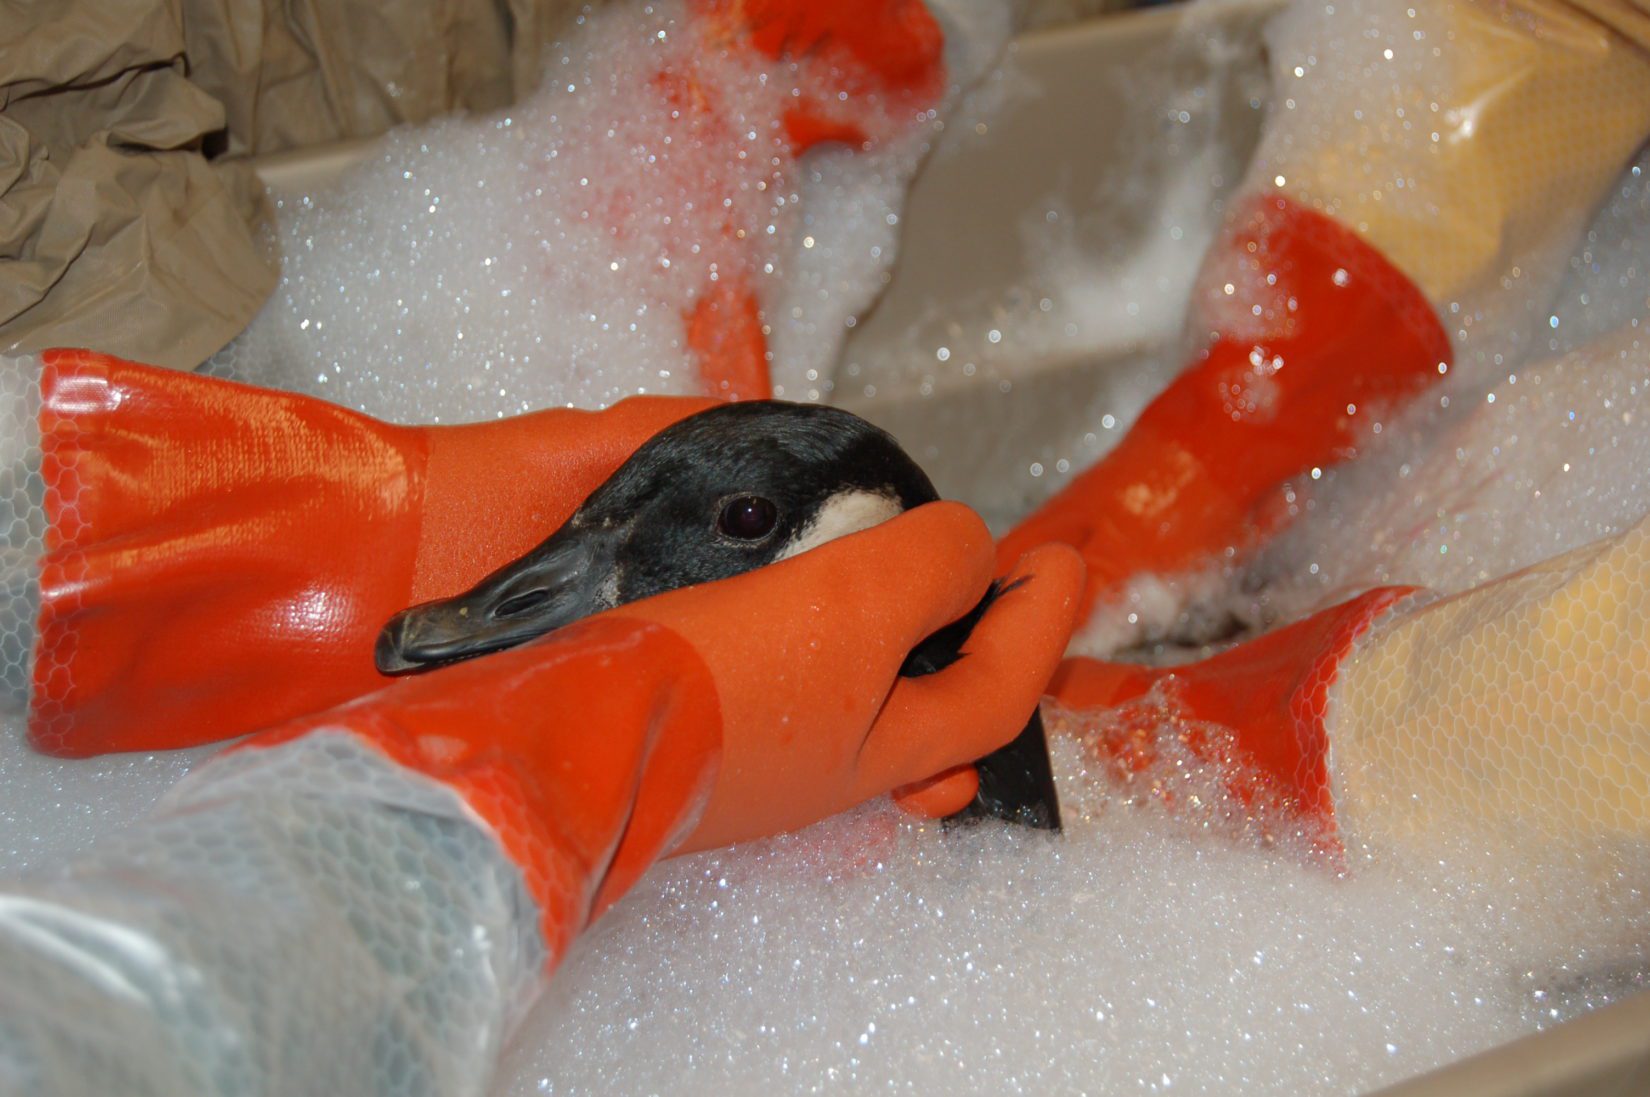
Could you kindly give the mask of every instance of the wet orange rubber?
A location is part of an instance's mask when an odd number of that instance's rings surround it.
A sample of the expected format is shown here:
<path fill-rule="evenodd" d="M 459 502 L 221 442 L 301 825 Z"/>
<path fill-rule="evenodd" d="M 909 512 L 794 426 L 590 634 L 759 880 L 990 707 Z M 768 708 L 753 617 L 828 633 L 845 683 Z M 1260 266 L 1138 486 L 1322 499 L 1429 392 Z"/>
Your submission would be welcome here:
<path fill-rule="evenodd" d="M 806 88 L 784 119 L 794 151 L 799 154 L 825 140 L 860 145 L 868 136 L 837 92 L 847 92 L 848 99 L 874 92 L 893 104 L 919 110 L 934 105 L 944 92 L 943 31 L 921 0 L 749 0 L 699 0 L 691 8 L 725 28 L 728 39 L 743 42 L 770 59 L 816 57 L 833 82 L 831 87 Z"/>
<path fill-rule="evenodd" d="M 686 338 L 699 366 L 701 381 L 712 396 L 729 401 L 772 398 L 772 387 L 767 358 L 767 346 L 757 299 L 753 291 L 724 279 L 715 283 L 700 298 L 686 317 Z"/>
<path fill-rule="evenodd" d="M 703 661 L 680 635 L 644 622 L 596 617 L 520 647 L 401 681 L 372 695 L 257 735 L 234 749 L 269 748 L 321 729 L 345 730 L 373 745 L 394 761 L 454 788 L 492 829 L 536 898 L 552 965 L 575 936 L 679 840 L 700 814 L 714 782 L 721 739 L 718 694 Z"/>
<path fill-rule="evenodd" d="M 937 674 L 908 680 L 897 675 L 907 653 L 933 631 L 967 613 L 984 593 L 992 573 L 992 544 L 980 519 L 963 505 L 942 502 L 919 507 L 890 521 L 733 580 L 682 589 L 609 612 L 611 616 L 659 623 L 691 637 L 722 692 L 727 763 L 703 822 L 684 848 L 705 848 L 784 830 L 973 761 L 1011 740 L 1033 712 L 1069 638 L 1082 577 L 1080 560 L 1065 546 L 1043 546 L 1018 562 L 1009 579 L 1031 578 L 998 600 L 975 628 L 956 663 Z M 733 585 L 758 578 L 774 593 L 760 599 L 728 597 Z M 846 739 L 839 730 L 843 725 L 865 730 Z"/>
<path fill-rule="evenodd" d="M 37 749 L 64 756 L 174 748 L 227 738 L 380 688 L 387 680 L 372 666 L 375 635 L 389 616 L 415 602 L 458 593 L 545 537 L 640 444 L 665 426 L 710 404 L 702 399 L 636 398 L 599 413 L 557 410 L 471 426 L 412 428 L 391 426 L 320 400 L 130 363 L 87 351 L 45 353 L 40 422 L 47 519 L 29 732 Z"/>
<path fill-rule="evenodd" d="M 891 797 L 902 809 L 912 814 L 932 819 L 943 819 L 956 814 L 969 806 L 978 794 L 980 780 L 977 768 L 973 765 L 964 765 L 951 769 L 927 779 L 894 789 Z"/>
<path fill-rule="evenodd" d="M 1375 590 L 1194 664 L 1166 669 L 1114 664 L 1083 658 L 1065 660 L 1051 682 L 1050 695 L 1072 709 L 1110 709 L 1129 703 L 1160 684 L 1177 718 L 1227 729 L 1233 736 L 1229 743 L 1193 733 L 1184 742 L 1193 753 L 1219 764 L 1232 775 L 1229 787 L 1247 805 L 1262 799 L 1321 826 L 1327 839 L 1334 836 L 1334 813 L 1328 767 L 1329 744 L 1325 725 L 1329 696 L 1341 662 L 1372 623 L 1415 588 L 1389 587 Z M 1120 769 L 1137 773 L 1154 762 L 1160 725 L 1154 724 L 1135 735 L 1103 740 L 1099 746 Z"/>
<path fill-rule="evenodd" d="M 1002 539 L 999 560 L 1011 561 L 1031 545 L 1057 539 L 1078 548 L 1088 566 L 1084 615 L 1139 573 L 1184 570 L 1231 549 L 1247 548 L 1269 531 L 1255 517 L 1266 509 L 1267 493 L 1288 478 L 1352 457 L 1371 414 L 1402 405 L 1436 381 L 1451 356 L 1447 334 L 1423 294 L 1373 248 L 1334 220 L 1279 197 L 1252 202 L 1216 249 L 1227 249 L 1227 258 L 1260 257 L 1277 284 L 1266 291 L 1289 302 L 1264 339 L 1213 331 L 1214 342 L 1150 404 L 1117 447 Z"/>

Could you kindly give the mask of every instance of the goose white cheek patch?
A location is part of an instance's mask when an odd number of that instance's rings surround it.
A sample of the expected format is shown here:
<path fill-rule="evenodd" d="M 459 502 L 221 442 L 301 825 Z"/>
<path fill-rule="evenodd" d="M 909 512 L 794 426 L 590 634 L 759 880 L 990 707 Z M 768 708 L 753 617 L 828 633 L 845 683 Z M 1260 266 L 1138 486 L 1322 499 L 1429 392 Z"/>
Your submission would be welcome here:
<path fill-rule="evenodd" d="M 841 537 L 873 527 L 900 514 L 903 509 L 898 500 L 890 495 L 862 490 L 854 490 L 839 493 L 828 498 L 814 517 L 778 555 L 776 561 L 790 558 Z"/>

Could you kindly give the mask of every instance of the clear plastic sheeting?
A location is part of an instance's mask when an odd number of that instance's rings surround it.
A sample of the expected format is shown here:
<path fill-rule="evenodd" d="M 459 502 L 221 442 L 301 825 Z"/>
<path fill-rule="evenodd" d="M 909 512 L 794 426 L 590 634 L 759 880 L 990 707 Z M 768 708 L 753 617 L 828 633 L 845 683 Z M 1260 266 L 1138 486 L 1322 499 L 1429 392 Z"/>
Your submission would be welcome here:
<path fill-rule="evenodd" d="M 1537 0 L 1511 5 L 1454 0 L 1420 5 L 1406 0 L 1339 0 L 1334 5 L 1291 4 L 1266 30 L 1274 86 L 1269 118 L 1249 174 L 1250 187 L 1279 193 L 1331 215 L 1375 245 L 1439 307 L 1456 345 L 1456 366 L 1476 385 L 1491 377 L 1508 355 L 1526 353 L 1564 269 L 1563 263 L 1598 202 L 1650 131 L 1650 51 L 1618 32 L 1644 26 L 1644 13 L 1633 5 Z M 1245 304 L 1251 295 L 1240 291 L 1230 300 Z"/>
<path fill-rule="evenodd" d="M 546 957 L 536 910 L 517 869 L 454 793 L 395 765 L 348 735 L 321 732 L 278 748 L 235 752 L 199 769 L 170 792 L 153 816 L 100 842 L 95 851 L 0 893 L 0 1080 L 9 1094 L 109 1093 L 179 1097 L 194 1094 L 474 1094 L 483 1092 L 502 1041 L 541 983 Z"/>

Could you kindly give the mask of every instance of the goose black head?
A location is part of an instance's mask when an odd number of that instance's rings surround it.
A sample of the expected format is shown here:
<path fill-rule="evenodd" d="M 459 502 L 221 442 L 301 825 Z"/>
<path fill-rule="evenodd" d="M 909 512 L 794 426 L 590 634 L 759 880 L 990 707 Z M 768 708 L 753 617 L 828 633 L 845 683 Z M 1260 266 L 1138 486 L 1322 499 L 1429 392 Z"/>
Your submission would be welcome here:
<path fill-rule="evenodd" d="M 732 576 L 783 559 L 939 498 L 928 478 L 888 434 L 846 411 L 818 405 L 760 401 L 717 406 L 681 421 L 649 440 L 584 502 L 560 529 L 523 557 L 497 570 L 465 594 L 405 610 L 384 626 L 376 647 L 376 664 L 383 673 L 415 671 L 511 647 L 594 613 L 665 591 Z"/>

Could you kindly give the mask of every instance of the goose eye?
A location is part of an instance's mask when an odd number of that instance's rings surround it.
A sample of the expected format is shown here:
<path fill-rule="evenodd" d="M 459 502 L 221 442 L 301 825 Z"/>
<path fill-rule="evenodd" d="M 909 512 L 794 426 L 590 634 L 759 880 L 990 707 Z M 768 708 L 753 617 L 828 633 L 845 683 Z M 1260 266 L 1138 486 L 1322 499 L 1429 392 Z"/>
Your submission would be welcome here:
<path fill-rule="evenodd" d="M 764 537 L 773 530 L 777 519 L 777 509 L 769 500 L 755 496 L 742 496 L 732 500 L 725 505 L 718 520 L 718 528 L 725 535 L 742 540 L 757 540 Z"/>

